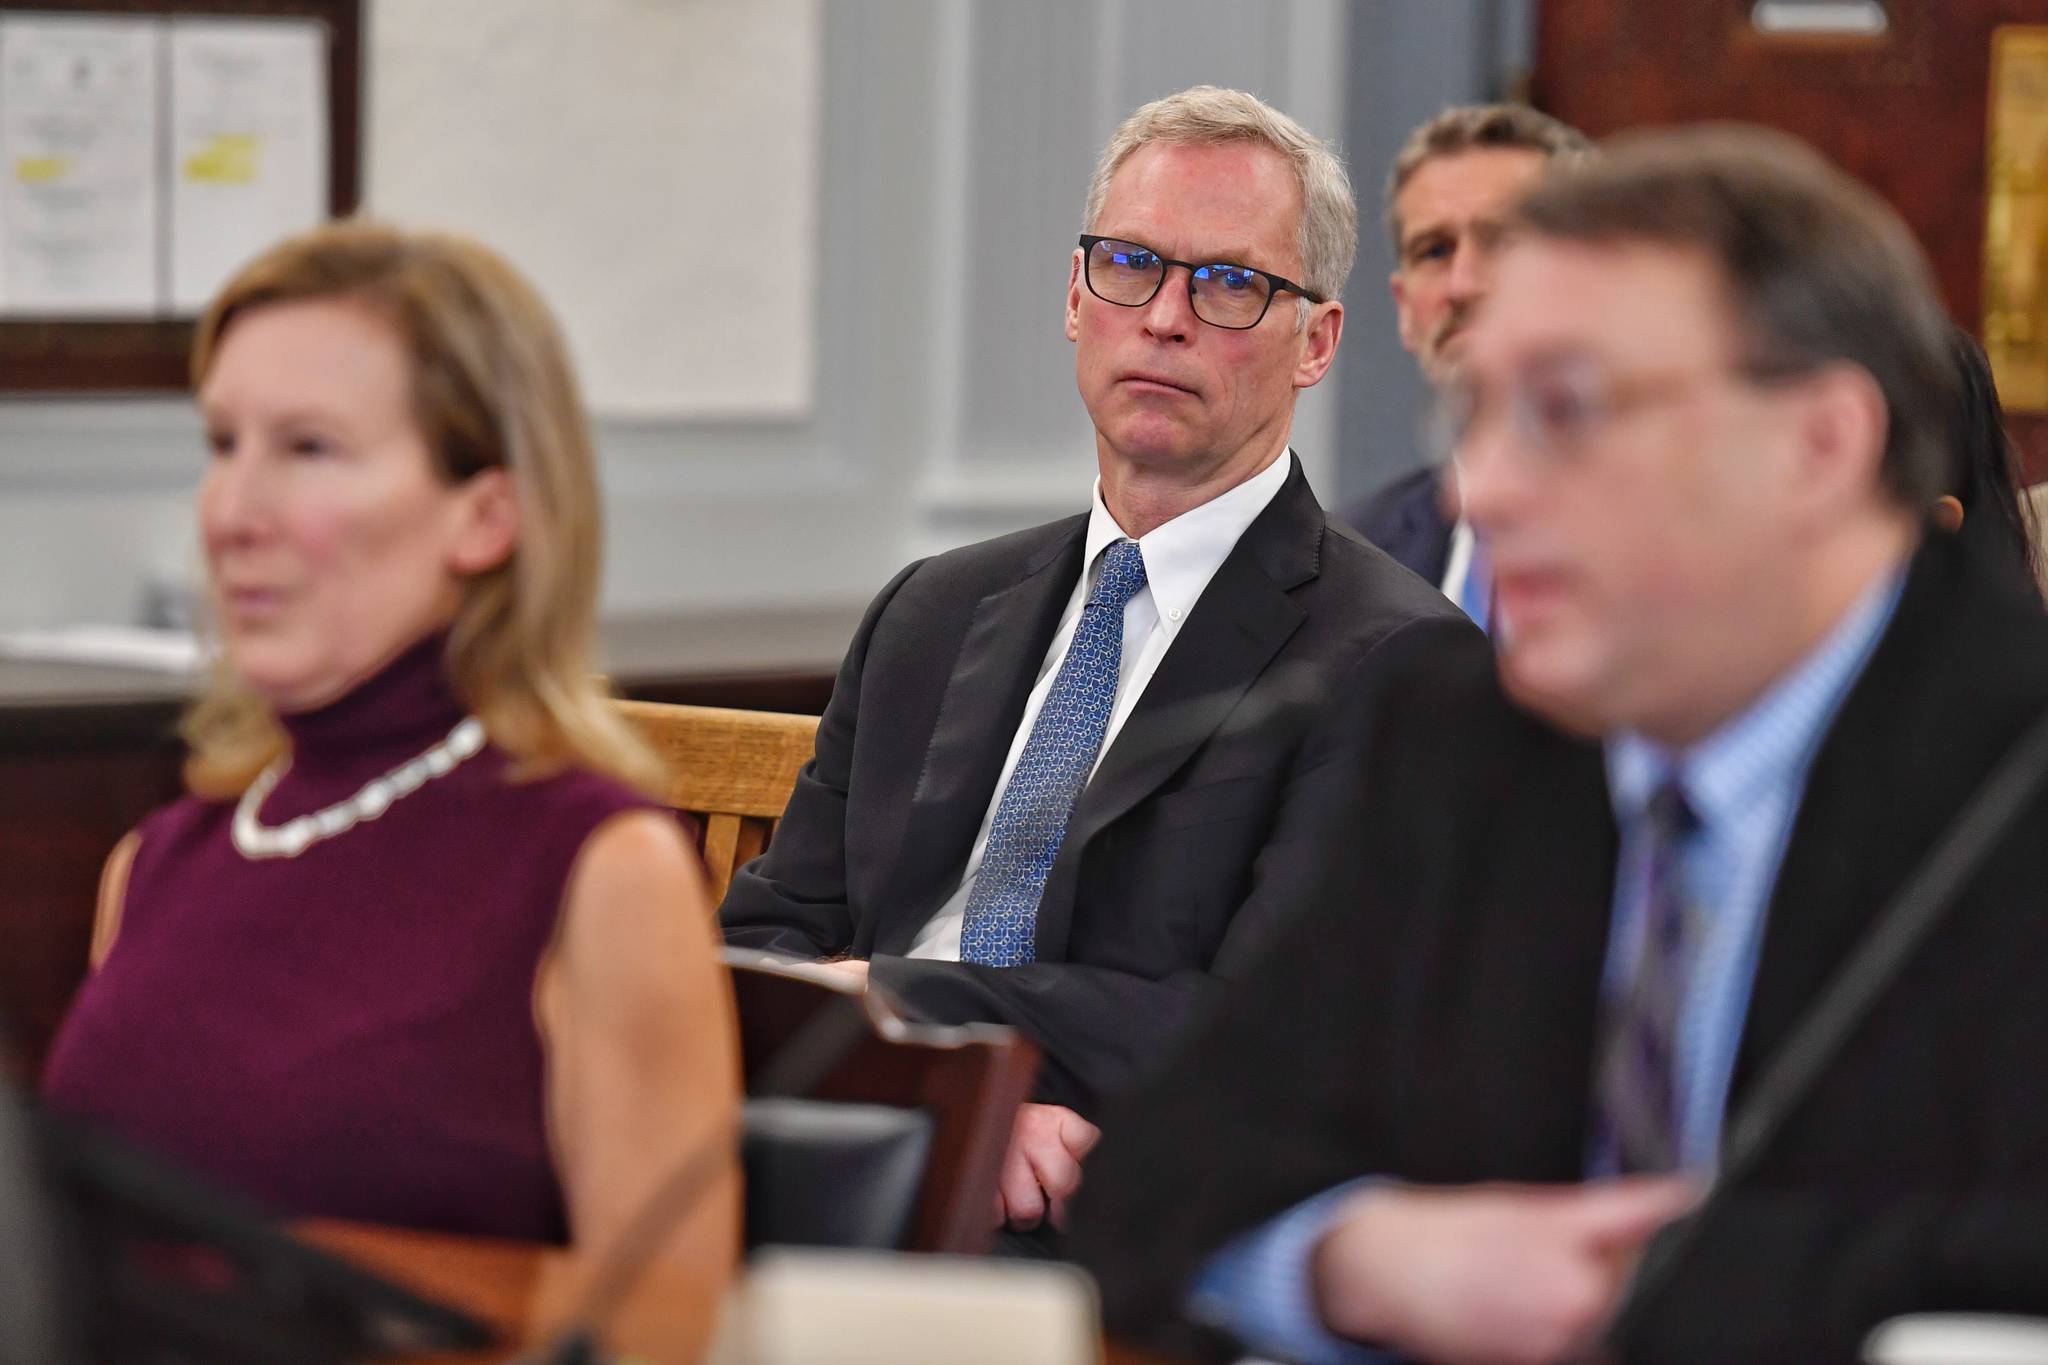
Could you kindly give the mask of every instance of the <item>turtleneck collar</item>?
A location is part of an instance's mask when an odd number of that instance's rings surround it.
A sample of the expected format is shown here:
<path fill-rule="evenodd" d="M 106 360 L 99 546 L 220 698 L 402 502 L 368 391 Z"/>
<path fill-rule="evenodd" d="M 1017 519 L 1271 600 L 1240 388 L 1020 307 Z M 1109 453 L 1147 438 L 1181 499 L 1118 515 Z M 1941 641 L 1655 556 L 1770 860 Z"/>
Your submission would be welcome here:
<path fill-rule="evenodd" d="M 440 741 L 466 712 L 446 673 L 447 632 L 435 631 L 401 652 L 389 663 L 336 700 L 313 710 L 279 717 L 292 743 L 292 764 L 295 772 L 400 762 Z"/>

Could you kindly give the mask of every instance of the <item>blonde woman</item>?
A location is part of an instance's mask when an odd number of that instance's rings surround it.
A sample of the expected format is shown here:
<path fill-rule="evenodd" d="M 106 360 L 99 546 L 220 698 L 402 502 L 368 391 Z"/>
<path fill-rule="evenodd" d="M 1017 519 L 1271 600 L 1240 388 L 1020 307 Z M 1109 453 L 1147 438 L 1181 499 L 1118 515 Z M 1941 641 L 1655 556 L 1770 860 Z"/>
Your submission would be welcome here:
<path fill-rule="evenodd" d="M 230 282 L 199 326 L 193 369 L 211 455 L 199 498 L 200 527 L 225 666 L 187 720 L 189 796 L 149 817 L 109 858 L 94 944 L 95 967 L 57 1040 L 44 1081 L 48 1101 L 257 1196 L 282 1212 L 602 1246 L 689 1151 L 727 1140 L 739 1099 L 734 1026 L 699 868 L 670 816 L 641 795 L 653 764 L 596 691 L 589 654 L 601 543 L 587 426 L 557 327 L 534 292 L 508 265 L 472 242 L 353 222 L 322 228 L 279 245 Z M 737 1173 L 727 1173 L 680 1236 L 700 1253 L 731 1260 L 738 1246 Z"/>

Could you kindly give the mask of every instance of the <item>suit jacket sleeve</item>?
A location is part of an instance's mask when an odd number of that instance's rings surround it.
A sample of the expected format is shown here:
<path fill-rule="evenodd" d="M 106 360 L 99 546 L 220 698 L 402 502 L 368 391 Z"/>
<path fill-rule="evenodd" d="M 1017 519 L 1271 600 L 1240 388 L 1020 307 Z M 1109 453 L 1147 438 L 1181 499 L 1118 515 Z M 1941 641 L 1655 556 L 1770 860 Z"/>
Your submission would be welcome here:
<path fill-rule="evenodd" d="M 876 957 L 870 975 L 917 1015 L 940 1023 L 996 1021 L 1016 1025 L 1040 1043 L 1046 1057 L 1037 1098 L 1095 1115 L 1106 1097 L 1127 1088 L 1138 1075 L 1157 1066 L 1223 982 L 1243 975 L 1294 909 L 1312 901 L 1320 850 L 1328 846 L 1330 818 L 1360 767 L 1355 710 L 1378 676 L 1389 671 L 1432 673 L 1454 667 L 1491 666 L 1491 651 L 1481 633 L 1460 618 L 1415 619 L 1392 632 L 1358 660 L 1333 687 L 1323 722 L 1306 736 L 1294 762 L 1269 836 L 1253 867 L 1252 889 L 1206 970 L 1188 969 L 1157 979 L 1097 966 L 1052 962 L 1002 968 L 952 962 Z"/>
<path fill-rule="evenodd" d="M 901 570 L 871 603 L 845 656 L 818 731 L 814 756 L 800 771 L 793 793 L 767 852 L 736 872 L 719 910 L 721 925 L 727 943 L 810 957 L 828 957 L 845 952 L 853 942 L 854 926 L 846 883 L 846 810 L 865 657 L 874 630 L 897 592 L 921 566 L 921 560 Z"/>
<path fill-rule="evenodd" d="M 1679 1365 L 1737 1360 L 1792 1365 L 1861 1360 L 1860 1343 L 1877 1324 L 1893 1316 L 1922 1311 L 2048 1312 L 2048 1186 L 2033 1185 L 1975 1198 L 1900 1196 L 1879 1207 L 1853 1207 L 1838 1198 L 1796 1191 L 1742 1192 L 1704 1216 L 1699 1239 L 1664 1291 L 1624 1318 L 1612 1342 L 1618 1359 Z"/>
<path fill-rule="evenodd" d="M 1472 698 L 1493 695 L 1493 657 L 1475 629 L 1460 625 L 1478 644 L 1449 656 L 1416 654 L 1377 674 L 1331 718 L 1329 741 L 1353 756 L 1311 826 L 1315 855 L 1254 963 L 1218 1006 L 1177 1043 L 1171 1063 L 1118 1103 L 1107 1117 L 1075 1213 L 1075 1256 L 1098 1277 L 1106 1321 L 1115 1332 L 1206 1355 L 1204 1334 L 1181 1317 L 1185 1297 L 1204 1261 L 1226 1242 L 1283 1210 L 1360 1175 L 1400 1171 L 1401 1155 L 1384 1137 L 1397 1131 L 1394 1094 L 1378 1080 L 1396 1074 L 1403 998 L 1427 921 L 1393 912 L 1419 900 L 1409 879 L 1443 858 L 1458 829 L 1437 803 L 1404 796 L 1411 764 L 1457 763 L 1471 720 Z M 1395 822 L 1374 819 L 1375 795 L 1414 817 Z"/>

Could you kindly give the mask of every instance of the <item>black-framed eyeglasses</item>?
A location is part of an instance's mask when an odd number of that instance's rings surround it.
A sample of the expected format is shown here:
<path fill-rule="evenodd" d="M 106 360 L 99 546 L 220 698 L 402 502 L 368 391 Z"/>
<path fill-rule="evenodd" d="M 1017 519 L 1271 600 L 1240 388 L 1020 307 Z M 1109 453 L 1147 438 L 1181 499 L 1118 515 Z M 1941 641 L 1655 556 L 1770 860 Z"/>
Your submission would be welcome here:
<path fill-rule="evenodd" d="M 1786 388 L 1811 374 L 1813 366 L 1790 361 L 1747 360 L 1696 370 L 1616 374 L 1589 360 L 1576 359 L 1537 365 L 1505 386 L 1497 398 L 1483 394 L 1469 378 L 1455 378 L 1438 389 L 1427 423 L 1428 443 L 1444 458 L 1455 460 L 1490 407 L 1496 407 L 1516 448 L 1553 464 L 1583 450 L 1616 421 L 1640 410 L 1686 400 L 1715 383 L 1727 382 L 1763 390 Z"/>
<path fill-rule="evenodd" d="M 1202 264 L 1170 259 L 1136 242 L 1082 233 L 1078 242 L 1084 253 L 1084 278 L 1091 293 L 1108 303 L 1128 307 L 1143 307 L 1157 295 L 1171 267 L 1183 267 L 1188 273 L 1188 293 L 1192 310 L 1201 321 L 1224 329 L 1245 330 L 1259 325 L 1277 292 L 1291 292 L 1319 304 L 1325 297 L 1265 270 L 1226 262 Z"/>

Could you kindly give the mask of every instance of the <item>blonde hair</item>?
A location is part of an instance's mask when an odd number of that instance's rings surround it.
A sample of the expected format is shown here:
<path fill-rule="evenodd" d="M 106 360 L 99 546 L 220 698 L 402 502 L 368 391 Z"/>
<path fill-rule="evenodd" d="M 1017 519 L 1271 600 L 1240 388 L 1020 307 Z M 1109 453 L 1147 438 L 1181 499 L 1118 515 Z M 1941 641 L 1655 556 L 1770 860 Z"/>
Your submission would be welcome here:
<path fill-rule="evenodd" d="M 1287 159 L 1303 198 L 1297 235 L 1302 265 L 1302 283 L 1326 299 L 1339 299 L 1356 255 L 1356 204 L 1350 180 L 1340 155 L 1294 120 L 1247 92 L 1201 84 L 1141 106 L 1118 127 L 1103 150 L 1088 188 L 1083 231 L 1095 232 L 1114 174 L 1130 156 L 1149 143 L 1213 145 L 1242 141 L 1263 144 Z M 1306 319 L 1311 304 L 1300 299 L 1297 327 Z"/>
<path fill-rule="evenodd" d="M 451 486 L 492 467 L 508 470 L 520 519 L 517 543 L 505 563 L 465 580 L 447 645 L 446 667 L 456 693 L 527 779 L 576 765 L 609 774 L 651 793 L 660 785 L 660 762 L 615 713 L 594 675 L 592 657 L 601 551 L 600 506 L 588 425 L 559 328 L 535 290 L 504 259 L 466 238 L 349 220 L 285 239 L 243 269 L 219 293 L 198 326 L 191 363 L 195 389 L 205 381 L 234 322 L 248 312 L 282 303 L 334 299 L 359 304 L 393 326 L 410 360 L 412 410 L 440 478 Z M 288 744 L 270 704 L 238 681 L 225 661 L 181 725 L 190 749 L 185 778 L 193 792 L 215 797 L 239 794 Z"/>

